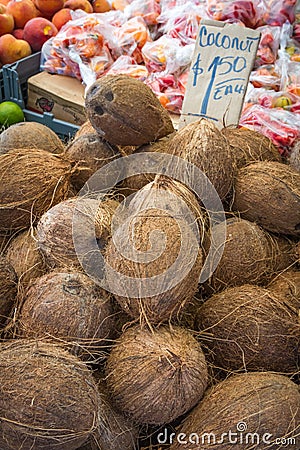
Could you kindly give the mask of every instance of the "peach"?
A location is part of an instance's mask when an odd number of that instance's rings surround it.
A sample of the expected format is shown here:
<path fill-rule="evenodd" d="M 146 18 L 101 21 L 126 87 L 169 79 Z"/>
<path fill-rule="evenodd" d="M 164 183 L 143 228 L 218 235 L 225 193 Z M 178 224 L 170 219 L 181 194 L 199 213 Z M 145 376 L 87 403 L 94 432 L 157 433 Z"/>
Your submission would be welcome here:
<path fill-rule="evenodd" d="M 12 31 L 12 35 L 17 39 L 23 39 L 24 37 L 24 30 L 21 28 L 17 28 Z"/>
<path fill-rule="evenodd" d="M 26 23 L 31 19 L 38 16 L 38 11 L 35 6 L 31 0 L 10 0 L 8 4 L 7 3 L 7 8 L 6 12 L 14 17 L 15 27 L 18 28 L 23 28 Z"/>
<path fill-rule="evenodd" d="M 12 32 L 14 28 L 14 19 L 12 15 L 6 13 L 6 6 L 2 4 L 0 4 L 0 36 Z"/>
<path fill-rule="evenodd" d="M 88 13 L 93 13 L 93 8 L 91 4 L 90 4 L 88 0 L 67 0 L 64 5 L 65 8 L 69 8 L 73 10 L 80 9 Z"/>
<path fill-rule="evenodd" d="M 8 4 L 10 0 L 0 0 L 0 4 L 7 5 Z"/>
<path fill-rule="evenodd" d="M 107 12 L 111 10 L 111 6 L 109 2 L 106 0 L 95 0 L 92 2 L 93 10 L 96 13 L 102 13 Z"/>
<path fill-rule="evenodd" d="M 56 35 L 58 31 L 54 24 L 47 19 L 38 17 L 32 19 L 27 22 L 24 28 L 24 38 L 30 45 L 33 51 L 39 51 L 42 47 L 45 42 L 51 37 Z"/>
<path fill-rule="evenodd" d="M 68 8 L 64 8 L 57 12 L 56 12 L 52 18 L 52 21 L 58 30 L 60 30 L 65 23 L 72 19 L 71 12 L 72 10 Z"/>
<path fill-rule="evenodd" d="M 5 34 L 0 37 L 0 62 L 3 64 L 10 64 L 31 54 L 31 48 L 29 44 L 24 40 L 17 39 L 10 34 Z"/>
<path fill-rule="evenodd" d="M 129 4 L 127 0 L 112 0 L 112 9 L 117 10 L 124 11 L 125 7 Z"/>
<path fill-rule="evenodd" d="M 34 0 L 34 3 L 37 8 L 42 14 L 44 16 L 51 17 L 58 11 L 64 7 L 64 0 Z"/>

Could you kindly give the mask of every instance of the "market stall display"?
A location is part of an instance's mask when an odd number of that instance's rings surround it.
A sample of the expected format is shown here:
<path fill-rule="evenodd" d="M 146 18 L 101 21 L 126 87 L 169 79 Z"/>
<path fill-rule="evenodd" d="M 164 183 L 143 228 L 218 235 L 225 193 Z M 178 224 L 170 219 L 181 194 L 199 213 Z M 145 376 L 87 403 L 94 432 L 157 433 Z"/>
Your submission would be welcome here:
<path fill-rule="evenodd" d="M 42 65 L 54 74 L 42 73 L 47 77 L 86 83 L 86 94 L 81 105 L 83 119 L 74 136 L 61 138 L 43 124 L 25 121 L 0 130 L 0 449 L 5 450 L 213 450 L 300 449 L 300 116 L 298 24 L 293 1 L 249 0 L 215 2 L 168 0 L 115 0 L 111 3 L 81 0 L 34 0 L 51 20 L 64 6 L 73 7 L 70 20 L 44 45 Z M 239 126 L 219 126 L 204 116 L 176 130 L 168 112 L 180 113 L 199 20 L 204 16 L 259 28 L 262 36 Z M 22 85 L 20 108 L 29 118 L 24 99 L 31 93 Z M 3 75 L 27 76 L 28 64 L 23 72 L 3 67 Z"/>

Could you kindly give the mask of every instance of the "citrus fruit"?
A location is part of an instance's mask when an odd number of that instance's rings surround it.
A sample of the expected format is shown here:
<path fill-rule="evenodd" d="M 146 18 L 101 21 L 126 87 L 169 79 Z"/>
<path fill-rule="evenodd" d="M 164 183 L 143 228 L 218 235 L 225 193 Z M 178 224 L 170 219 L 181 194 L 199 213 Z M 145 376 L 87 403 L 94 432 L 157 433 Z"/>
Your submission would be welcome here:
<path fill-rule="evenodd" d="M 292 101 L 289 97 L 285 96 L 279 96 L 281 97 L 277 98 L 274 104 L 274 107 L 278 107 L 285 108 L 291 105 L 292 105 Z"/>
<path fill-rule="evenodd" d="M 9 101 L 5 101 L 0 104 L 0 126 L 4 126 L 7 127 L 15 123 L 19 122 L 24 121 L 24 114 L 20 106 L 13 102 Z"/>

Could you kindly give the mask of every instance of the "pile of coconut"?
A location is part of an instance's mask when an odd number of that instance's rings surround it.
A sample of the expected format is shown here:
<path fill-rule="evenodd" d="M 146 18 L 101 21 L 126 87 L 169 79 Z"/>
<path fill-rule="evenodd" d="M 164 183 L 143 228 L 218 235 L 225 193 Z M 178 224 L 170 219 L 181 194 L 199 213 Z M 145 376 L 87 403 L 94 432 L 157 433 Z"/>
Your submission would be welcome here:
<path fill-rule="evenodd" d="M 86 96 L 86 121 L 68 143 L 63 143 L 47 126 L 27 122 L 11 126 L 0 135 L 0 447 L 4 450 L 205 450 L 300 449 L 300 191 L 299 152 L 284 160 L 269 139 L 250 129 L 228 127 L 221 129 L 204 117 L 175 131 L 171 118 L 145 83 L 123 75 L 101 77 L 89 89 Z"/>

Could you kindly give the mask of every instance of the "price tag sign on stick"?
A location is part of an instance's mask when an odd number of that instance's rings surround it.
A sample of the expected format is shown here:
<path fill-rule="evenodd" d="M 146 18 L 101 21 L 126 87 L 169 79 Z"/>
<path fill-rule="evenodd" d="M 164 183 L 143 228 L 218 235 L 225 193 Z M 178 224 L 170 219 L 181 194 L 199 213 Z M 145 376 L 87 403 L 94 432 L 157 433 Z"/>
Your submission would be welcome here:
<path fill-rule="evenodd" d="M 236 24 L 231 24 L 210 20 L 201 20 L 188 79 L 187 86 L 179 127 L 186 125 L 203 117 L 214 121 L 220 129 L 225 125 L 237 125 L 239 120 L 250 75 L 254 62 L 260 38 L 259 31 L 246 28 Z"/>

